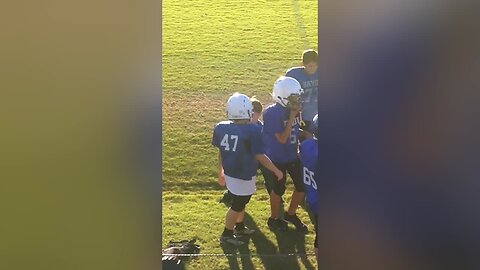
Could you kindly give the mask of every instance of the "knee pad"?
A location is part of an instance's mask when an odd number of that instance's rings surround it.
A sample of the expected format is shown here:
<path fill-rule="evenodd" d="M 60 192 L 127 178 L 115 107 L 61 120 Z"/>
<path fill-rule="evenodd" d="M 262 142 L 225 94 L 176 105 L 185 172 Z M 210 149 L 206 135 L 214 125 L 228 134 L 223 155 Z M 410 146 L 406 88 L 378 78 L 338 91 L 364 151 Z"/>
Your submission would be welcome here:
<path fill-rule="evenodd" d="M 295 191 L 300 192 L 305 192 L 305 186 L 303 182 L 302 167 L 300 161 L 301 160 L 296 160 L 289 169 L 289 173 L 292 179 L 293 184 L 294 184 Z"/>
<path fill-rule="evenodd" d="M 295 183 L 294 181 L 294 185 L 295 191 L 300 192 L 305 192 L 305 188 L 303 184 L 303 180 L 302 182 L 299 182 Z"/>
<path fill-rule="evenodd" d="M 274 193 L 281 197 L 282 196 L 284 195 L 286 188 L 285 182 L 281 181 L 282 182 L 278 182 L 273 189 Z"/>
<path fill-rule="evenodd" d="M 249 201 L 251 197 L 251 195 L 245 196 L 232 195 L 234 196 L 233 199 L 231 207 L 231 209 L 235 211 L 236 212 L 242 212 L 245 208 L 246 205 Z"/>

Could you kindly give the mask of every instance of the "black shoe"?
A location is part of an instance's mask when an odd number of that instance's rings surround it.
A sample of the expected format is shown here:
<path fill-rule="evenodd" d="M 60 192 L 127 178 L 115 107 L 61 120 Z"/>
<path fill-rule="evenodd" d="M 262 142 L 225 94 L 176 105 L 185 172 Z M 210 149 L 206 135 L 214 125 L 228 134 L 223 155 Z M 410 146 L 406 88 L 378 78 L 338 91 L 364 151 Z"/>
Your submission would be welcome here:
<path fill-rule="evenodd" d="M 267 224 L 270 230 L 273 231 L 287 231 L 288 227 L 288 223 L 284 220 L 280 218 L 277 219 L 269 218 L 267 222 Z"/>
<path fill-rule="evenodd" d="M 224 236 L 222 235 L 219 240 L 220 240 L 220 244 L 230 244 L 236 246 L 240 246 L 246 244 L 242 241 L 240 241 L 237 237 L 233 236 Z"/>
<path fill-rule="evenodd" d="M 234 230 L 234 234 L 238 236 L 247 235 L 251 235 L 255 233 L 255 230 L 247 228 L 245 225 L 243 228 L 239 229 L 235 228 Z"/>
<path fill-rule="evenodd" d="M 285 220 L 293 224 L 296 228 L 298 230 L 302 232 L 307 233 L 308 232 L 308 228 L 306 224 L 305 224 L 298 218 L 296 214 L 292 215 L 289 215 L 286 211 L 285 213 Z"/>

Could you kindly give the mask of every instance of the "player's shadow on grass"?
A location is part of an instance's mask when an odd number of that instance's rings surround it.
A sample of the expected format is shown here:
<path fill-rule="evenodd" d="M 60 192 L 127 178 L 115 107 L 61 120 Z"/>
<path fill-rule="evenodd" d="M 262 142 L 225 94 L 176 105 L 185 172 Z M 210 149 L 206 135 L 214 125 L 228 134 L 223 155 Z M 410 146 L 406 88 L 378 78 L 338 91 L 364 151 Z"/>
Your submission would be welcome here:
<path fill-rule="evenodd" d="M 245 224 L 250 228 L 256 230 L 256 233 L 251 236 L 251 239 L 256 248 L 258 254 L 264 254 L 269 255 L 282 254 L 297 253 L 304 254 L 306 253 L 305 240 L 305 234 L 296 231 L 292 229 L 286 232 L 280 232 L 275 234 L 277 239 L 278 247 L 264 235 L 250 215 L 245 212 Z M 260 259 L 266 270 L 299 270 L 301 269 L 296 256 L 259 256 Z M 305 257 L 300 258 L 306 269 L 312 270 L 316 269 L 312 264 L 305 255 Z"/>
<path fill-rule="evenodd" d="M 302 254 L 306 254 L 306 250 L 305 235 L 301 233 L 296 231 L 291 231 L 294 233 L 298 233 L 297 237 L 294 238 L 295 240 L 294 246 L 296 250 L 296 252 Z M 311 224 L 314 224 L 315 220 L 314 216 L 310 211 L 307 206 L 305 201 L 304 199 L 300 205 L 300 207 L 304 209 L 308 214 Z M 307 269 L 316 269 L 307 258 L 308 257 L 300 257 L 301 260 L 304 265 Z M 310 229 L 309 234 L 315 234 L 315 231 L 311 230 Z M 277 234 L 277 241 L 279 237 Z M 313 247 L 313 242 L 311 244 Z"/>
<path fill-rule="evenodd" d="M 276 237 L 280 254 L 290 254 L 294 253 L 301 254 L 306 254 L 305 239 L 305 234 L 302 233 L 290 228 L 287 232 L 275 232 Z M 300 266 L 298 262 L 298 256 L 285 256 L 281 257 L 283 269 L 301 270 Z M 307 256 L 300 257 L 302 263 L 306 269 L 316 269 L 308 259 Z"/>
<path fill-rule="evenodd" d="M 253 219 L 248 213 L 245 213 L 245 217 L 244 221 L 246 226 L 257 231 L 250 237 L 255 247 L 258 254 L 273 255 L 278 253 L 277 248 L 274 243 L 267 238 L 262 232 Z M 281 260 L 277 259 L 280 257 L 268 256 L 258 256 L 264 266 L 265 270 L 279 270 L 284 269 Z"/>
<path fill-rule="evenodd" d="M 246 270 L 254 270 L 255 268 L 253 264 L 253 262 L 250 256 L 249 256 L 251 253 L 248 247 L 249 242 L 249 238 L 243 238 L 242 241 L 243 239 L 246 243 L 244 245 L 236 247 L 232 245 L 226 244 L 222 244 L 221 246 L 225 254 L 235 254 L 235 256 L 227 256 L 228 261 L 230 268 L 231 269 L 236 270 L 240 270 L 240 269 L 238 262 L 238 257 L 240 257 L 242 267 L 241 269 Z M 240 256 L 236 256 L 237 254 L 237 250 Z"/>
<path fill-rule="evenodd" d="M 270 255 L 278 254 L 275 244 L 266 237 L 260 230 L 249 214 L 245 212 L 245 219 L 244 221 L 247 227 L 256 231 L 251 237 L 244 237 L 241 239 L 247 243 L 239 247 L 235 247 L 231 245 L 221 245 L 222 248 L 225 254 L 234 254 L 238 251 L 242 265 L 242 270 L 255 269 L 253 264 L 252 257 L 249 256 L 251 253 L 248 247 L 249 243 L 252 242 L 256 248 L 257 254 Z M 258 256 L 264 266 L 265 270 L 276 270 L 289 269 L 282 266 L 284 266 L 282 262 L 278 257 L 268 256 Z M 238 262 L 238 256 L 227 256 L 230 269 L 240 270 Z"/>
<path fill-rule="evenodd" d="M 238 270 L 242 269 L 244 270 L 255 269 L 252 259 L 249 255 L 252 253 L 248 247 L 250 241 L 254 244 L 257 254 L 266 255 L 270 255 L 296 253 L 304 254 L 306 253 L 305 242 L 305 235 L 292 229 L 286 232 L 281 232 L 275 233 L 278 244 L 278 250 L 275 244 L 266 237 L 249 214 L 245 212 L 245 219 L 244 221 L 247 227 L 256 231 L 251 237 L 243 237 L 242 240 L 247 244 L 237 247 L 230 245 L 221 245 L 222 248 L 225 254 L 237 254 L 238 251 L 239 256 L 227 256 L 230 269 Z M 299 270 L 301 269 L 296 256 L 258 256 L 266 270 Z M 305 257 L 300 257 L 301 261 L 306 269 L 313 270 L 315 268 L 309 260 Z M 237 258 L 240 257 L 242 267 L 241 269 Z"/>

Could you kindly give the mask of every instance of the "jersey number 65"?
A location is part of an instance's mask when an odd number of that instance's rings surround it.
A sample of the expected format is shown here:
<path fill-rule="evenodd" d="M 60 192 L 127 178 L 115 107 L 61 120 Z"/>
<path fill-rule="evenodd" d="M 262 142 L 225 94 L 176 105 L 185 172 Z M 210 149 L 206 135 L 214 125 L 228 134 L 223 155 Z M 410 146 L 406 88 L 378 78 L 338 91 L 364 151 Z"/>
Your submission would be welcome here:
<path fill-rule="evenodd" d="M 317 185 L 315 180 L 314 179 L 314 173 L 313 171 L 309 171 L 307 167 L 303 167 L 303 180 L 306 185 L 311 185 L 316 191 L 317 189 Z"/>

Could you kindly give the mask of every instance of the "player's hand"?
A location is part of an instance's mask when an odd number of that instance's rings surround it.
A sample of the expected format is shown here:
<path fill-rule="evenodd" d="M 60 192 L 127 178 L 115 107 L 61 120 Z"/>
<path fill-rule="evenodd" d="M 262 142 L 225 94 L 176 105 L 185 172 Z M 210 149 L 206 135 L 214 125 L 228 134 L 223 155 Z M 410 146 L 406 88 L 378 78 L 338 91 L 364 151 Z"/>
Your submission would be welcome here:
<path fill-rule="evenodd" d="M 280 181 L 283 177 L 284 176 L 282 171 L 281 171 L 277 169 L 274 173 L 275 173 L 276 176 L 278 181 Z"/>
<path fill-rule="evenodd" d="M 300 110 L 301 112 L 301 104 L 299 103 L 294 103 L 290 105 L 289 108 L 291 113 L 299 114 L 298 113 Z"/>
<path fill-rule="evenodd" d="M 218 180 L 218 184 L 223 187 L 224 185 L 225 187 L 225 177 L 223 173 L 219 175 Z"/>
<path fill-rule="evenodd" d="M 303 141 L 305 139 L 313 138 L 313 134 L 311 132 L 301 129 L 299 129 L 299 140 Z"/>

